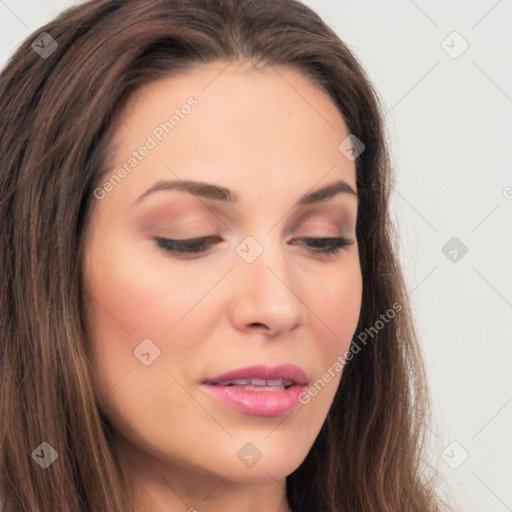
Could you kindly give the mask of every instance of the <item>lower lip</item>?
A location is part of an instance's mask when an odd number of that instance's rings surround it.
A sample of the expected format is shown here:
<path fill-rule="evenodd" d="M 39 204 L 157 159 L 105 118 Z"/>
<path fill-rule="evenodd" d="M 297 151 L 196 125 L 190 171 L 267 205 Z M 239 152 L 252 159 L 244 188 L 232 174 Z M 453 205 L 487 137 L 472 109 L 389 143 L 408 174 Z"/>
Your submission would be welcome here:
<path fill-rule="evenodd" d="M 238 388 L 226 386 L 211 385 L 203 384 L 203 387 L 223 403 L 237 410 L 251 415 L 260 416 L 279 416 L 289 412 L 297 406 L 300 393 L 305 389 L 306 386 L 294 385 L 284 390 L 276 391 L 248 391 Z"/>

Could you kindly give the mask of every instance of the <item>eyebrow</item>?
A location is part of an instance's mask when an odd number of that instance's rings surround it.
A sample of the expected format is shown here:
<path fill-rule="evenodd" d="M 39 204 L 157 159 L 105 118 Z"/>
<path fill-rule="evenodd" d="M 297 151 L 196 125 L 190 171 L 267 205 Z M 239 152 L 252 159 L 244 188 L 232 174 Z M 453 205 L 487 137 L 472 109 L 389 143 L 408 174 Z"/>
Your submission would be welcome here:
<path fill-rule="evenodd" d="M 227 202 L 234 203 L 239 202 L 239 196 L 234 192 L 224 187 L 198 181 L 184 180 L 178 181 L 158 181 L 146 191 L 137 199 L 137 203 L 147 196 L 158 191 L 175 190 L 188 193 L 195 196 Z M 321 188 L 308 193 L 304 195 L 296 202 L 295 206 L 301 206 L 326 201 L 341 193 L 351 195 L 357 197 L 356 191 L 346 182 L 342 180 L 338 180 L 330 184 Z"/>

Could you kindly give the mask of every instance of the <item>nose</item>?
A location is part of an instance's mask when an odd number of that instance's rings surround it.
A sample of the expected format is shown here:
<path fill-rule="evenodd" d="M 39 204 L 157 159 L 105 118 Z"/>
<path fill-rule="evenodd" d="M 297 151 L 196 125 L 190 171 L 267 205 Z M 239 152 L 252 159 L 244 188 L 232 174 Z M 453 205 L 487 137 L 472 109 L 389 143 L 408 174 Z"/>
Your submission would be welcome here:
<path fill-rule="evenodd" d="M 270 242 L 263 247 L 263 251 L 255 260 L 250 263 L 236 255 L 235 269 L 231 277 L 231 284 L 233 291 L 229 310 L 232 324 L 240 331 L 249 332 L 260 332 L 269 336 L 274 337 L 286 334 L 304 323 L 306 318 L 304 279 L 300 282 L 284 253 L 282 247 L 277 247 L 277 241 L 270 248 Z"/>

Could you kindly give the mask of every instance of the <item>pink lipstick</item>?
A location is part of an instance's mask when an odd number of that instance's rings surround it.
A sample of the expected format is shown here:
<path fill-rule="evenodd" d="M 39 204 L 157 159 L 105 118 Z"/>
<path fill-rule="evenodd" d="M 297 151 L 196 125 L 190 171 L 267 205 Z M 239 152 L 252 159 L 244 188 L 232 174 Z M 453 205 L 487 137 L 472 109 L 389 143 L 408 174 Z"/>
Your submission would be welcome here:
<path fill-rule="evenodd" d="M 297 366 L 289 364 L 274 366 L 256 365 L 227 372 L 204 380 L 202 384 L 206 391 L 223 403 L 237 410 L 251 415 L 262 416 L 279 416 L 292 410 L 298 403 L 298 397 L 308 383 L 308 378 L 305 372 Z"/>

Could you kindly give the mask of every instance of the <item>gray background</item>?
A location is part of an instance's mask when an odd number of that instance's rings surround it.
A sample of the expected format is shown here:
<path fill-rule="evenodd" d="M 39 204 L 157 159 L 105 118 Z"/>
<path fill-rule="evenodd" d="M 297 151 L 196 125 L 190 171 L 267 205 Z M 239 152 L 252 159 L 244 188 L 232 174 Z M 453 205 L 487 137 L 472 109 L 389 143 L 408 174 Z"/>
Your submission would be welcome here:
<path fill-rule="evenodd" d="M 512 509 L 512 272 L 512 172 L 512 67 L 512 0 L 430 2 L 401 0 L 391 2 L 334 0 L 308 0 L 304 2 L 317 11 L 351 48 L 360 60 L 383 99 L 397 180 L 392 207 L 401 232 L 401 254 L 429 375 L 435 415 L 430 453 L 432 463 L 444 474 L 444 486 L 457 512 L 504 512 Z M 70 0 L 34 1 L 0 0 L 0 66 L 4 65 L 19 43 L 64 9 L 76 3 Z"/>

